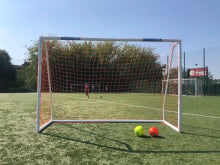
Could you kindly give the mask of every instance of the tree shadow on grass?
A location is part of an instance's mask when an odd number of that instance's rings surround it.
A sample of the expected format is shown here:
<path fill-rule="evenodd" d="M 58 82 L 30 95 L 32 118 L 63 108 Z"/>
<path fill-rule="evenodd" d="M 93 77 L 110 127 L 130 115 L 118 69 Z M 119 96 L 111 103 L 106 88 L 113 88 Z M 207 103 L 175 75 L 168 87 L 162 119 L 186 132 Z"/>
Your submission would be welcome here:
<path fill-rule="evenodd" d="M 146 153 L 151 154 L 149 153 L 162 154 L 182 154 L 189 153 L 187 154 L 193 153 L 197 154 L 208 153 L 214 153 L 212 154 L 220 153 L 220 150 L 202 150 L 204 151 L 196 150 L 188 150 L 184 151 L 180 150 L 174 151 L 176 150 L 135 150 L 128 144 L 124 142 L 101 135 L 97 134 L 93 132 L 88 131 L 78 128 L 74 127 L 70 127 L 75 129 L 94 136 L 101 137 L 104 139 L 106 139 L 115 142 L 124 146 L 126 147 L 124 148 L 116 147 L 108 145 L 101 144 L 86 140 L 85 141 L 81 139 L 72 138 L 67 135 L 68 136 L 58 134 L 50 133 L 46 133 L 42 132 L 41 134 L 43 135 L 52 137 L 66 140 L 90 145 L 95 146 L 102 148 L 110 149 L 123 152 L 134 153 L 138 153 L 143 154 L 141 153 Z M 148 136 L 144 136 L 140 138 L 146 138 L 150 139 L 152 138 Z M 157 138 L 162 139 L 165 137 L 159 136 Z"/>

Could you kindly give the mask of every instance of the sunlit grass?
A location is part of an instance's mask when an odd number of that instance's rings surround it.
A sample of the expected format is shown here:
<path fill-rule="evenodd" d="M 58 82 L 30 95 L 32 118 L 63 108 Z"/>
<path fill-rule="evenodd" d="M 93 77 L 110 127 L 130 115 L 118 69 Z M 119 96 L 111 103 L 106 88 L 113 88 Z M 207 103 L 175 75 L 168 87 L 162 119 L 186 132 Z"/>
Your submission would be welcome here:
<path fill-rule="evenodd" d="M 140 138 L 134 136 L 133 129 L 138 124 L 132 123 L 105 123 L 107 124 L 99 123 L 64 124 L 54 124 L 49 127 L 41 134 L 36 133 L 36 93 L 28 93 L 26 94 L 0 94 L 0 130 L 1 134 L 0 143 L 0 164 L 188 164 L 220 164 L 219 153 L 220 155 L 220 131 L 219 127 L 220 123 L 220 118 L 210 118 L 195 116 L 183 115 L 183 133 L 179 134 L 163 124 L 141 124 L 146 130 L 146 137 Z M 188 113 L 212 116 L 220 116 L 220 97 L 201 97 L 197 98 L 191 97 L 183 97 L 183 112 Z M 159 138 L 150 138 L 148 135 L 148 129 L 152 126 L 158 127 L 160 136 Z M 67 102 L 62 106 L 67 106 L 72 103 Z M 116 95 L 113 99 L 117 100 Z M 106 98 L 103 94 L 103 100 Z M 95 104 L 92 102 L 91 107 Z M 138 102 L 131 104 L 139 104 Z"/>

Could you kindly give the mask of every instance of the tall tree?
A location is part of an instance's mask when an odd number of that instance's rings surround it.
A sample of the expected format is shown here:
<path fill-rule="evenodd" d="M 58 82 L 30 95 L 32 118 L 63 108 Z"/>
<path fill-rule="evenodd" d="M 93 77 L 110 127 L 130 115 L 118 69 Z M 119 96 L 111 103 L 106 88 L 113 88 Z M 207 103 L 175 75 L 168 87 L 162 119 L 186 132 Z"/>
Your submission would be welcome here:
<path fill-rule="evenodd" d="M 14 86 L 16 81 L 16 75 L 15 70 L 10 60 L 11 60 L 9 55 L 7 51 L 3 50 L 0 50 L 0 91 L 7 91 L 9 87 L 10 88 Z"/>
<path fill-rule="evenodd" d="M 35 44 L 29 47 L 28 48 L 28 55 L 27 64 L 22 67 L 25 67 L 24 71 L 25 73 L 24 87 L 30 90 L 35 91 L 36 91 L 37 85 L 37 72 L 38 58 L 38 54 L 37 56 L 38 50 L 38 45 L 36 42 Z"/>

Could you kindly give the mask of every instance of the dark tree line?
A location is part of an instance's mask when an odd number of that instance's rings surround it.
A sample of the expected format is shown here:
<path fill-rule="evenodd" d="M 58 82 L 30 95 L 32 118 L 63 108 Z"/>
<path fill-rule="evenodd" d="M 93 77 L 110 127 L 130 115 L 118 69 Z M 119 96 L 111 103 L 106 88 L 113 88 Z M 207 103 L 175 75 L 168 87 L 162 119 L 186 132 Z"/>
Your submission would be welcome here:
<path fill-rule="evenodd" d="M 34 45 L 28 48 L 28 59 L 21 65 L 14 65 L 11 63 L 11 59 L 8 53 L 4 50 L 0 50 L 0 92 L 19 92 L 36 91 L 37 83 L 37 56 L 37 44 L 34 44 Z"/>
<path fill-rule="evenodd" d="M 105 91 L 107 86 L 109 91 L 115 92 L 124 91 L 156 92 L 160 93 L 164 70 L 166 66 L 159 63 L 158 56 L 160 55 L 153 53 L 155 52 L 153 48 L 146 48 L 141 46 L 126 44 L 122 45 L 112 42 L 101 42 L 97 43 L 85 42 L 72 42 L 68 44 L 56 41 L 44 42 L 42 54 L 42 91 L 49 91 L 49 88 L 46 57 L 46 43 L 48 52 L 50 65 L 49 69 L 51 78 L 51 87 L 54 92 L 69 92 L 73 91 L 73 84 L 82 84 L 74 87 L 76 91 L 83 91 L 85 83 L 92 84 L 99 84 L 101 90 Z M 38 54 L 38 43 L 35 43 L 28 48 L 28 57 L 22 65 L 17 66 L 12 64 L 9 54 L 4 50 L 0 50 L 0 92 L 13 92 L 36 91 L 37 87 Z M 206 94 L 211 95 L 220 95 L 219 84 L 212 77 L 210 72 L 209 76 L 205 78 L 206 85 L 203 84 Z M 173 68 L 170 73 L 170 79 L 177 78 L 177 72 L 176 68 Z"/>
<path fill-rule="evenodd" d="M 11 89 L 14 85 L 15 87 L 16 78 L 16 74 L 14 66 L 11 64 L 11 60 L 9 54 L 4 50 L 0 50 L 0 91 L 7 91 L 10 87 Z"/>
<path fill-rule="evenodd" d="M 42 91 L 49 91 L 48 74 L 46 58 L 46 43 L 49 58 L 51 82 L 51 86 L 54 92 L 72 92 L 72 84 L 83 84 L 77 88 L 83 88 L 84 83 L 93 84 L 99 84 L 101 90 L 105 90 L 107 86 L 109 91 L 115 92 L 120 91 L 148 91 L 155 92 L 156 90 L 160 91 L 161 82 L 163 75 L 163 71 L 164 67 L 158 61 L 158 55 L 154 53 L 154 48 L 146 48 L 141 46 L 126 44 L 122 45 L 111 42 L 101 42 L 95 43 L 88 42 L 80 43 L 72 42 L 67 44 L 57 41 L 51 41 L 43 44 L 42 58 Z M 12 89 L 16 91 L 36 91 L 37 85 L 38 55 L 38 44 L 36 43 L 28 48 L 28 58 L 21 66 L 15 66 L 11 64 L 9 54 L 5 51 L 1 51 L 0 60 L 2 69 L 0 75 L 0 84 L 1 91 L 7 91 L 8 89 Z"/>

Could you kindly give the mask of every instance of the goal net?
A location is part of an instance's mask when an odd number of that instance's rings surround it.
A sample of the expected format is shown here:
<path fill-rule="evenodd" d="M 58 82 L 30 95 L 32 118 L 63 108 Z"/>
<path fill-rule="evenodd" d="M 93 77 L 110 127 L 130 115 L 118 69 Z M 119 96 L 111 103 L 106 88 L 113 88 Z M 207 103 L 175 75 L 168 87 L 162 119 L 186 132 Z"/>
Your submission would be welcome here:
<path fill-rule="evenodd" d="M 71 84 L 71 92 L 84 92 L 85 90 L 85 88 L 86 84 Z M 87 84 L 88 88 L 89 86 L 89 91 L 92 92 L 100 92 L 101 88 L 100 84 Z"/>
<path fill-rule="evenodd" d="M 181 41 L 173 39 L 129 39 L 93 38 L 56 37 L 40 37 L 38 51 L 38 79 L 37 128 L 37 132 L 40 132 L 53 123 L 66 122 L 119 122 L 131 122 L 135 123 L 146 122 L 164 123 L 173 129 L 179 132 L 181 131 Z M 174 79 L 176 81 L 168 81 Z M 90 95 L 87 98 L 86 94 Z"/>

